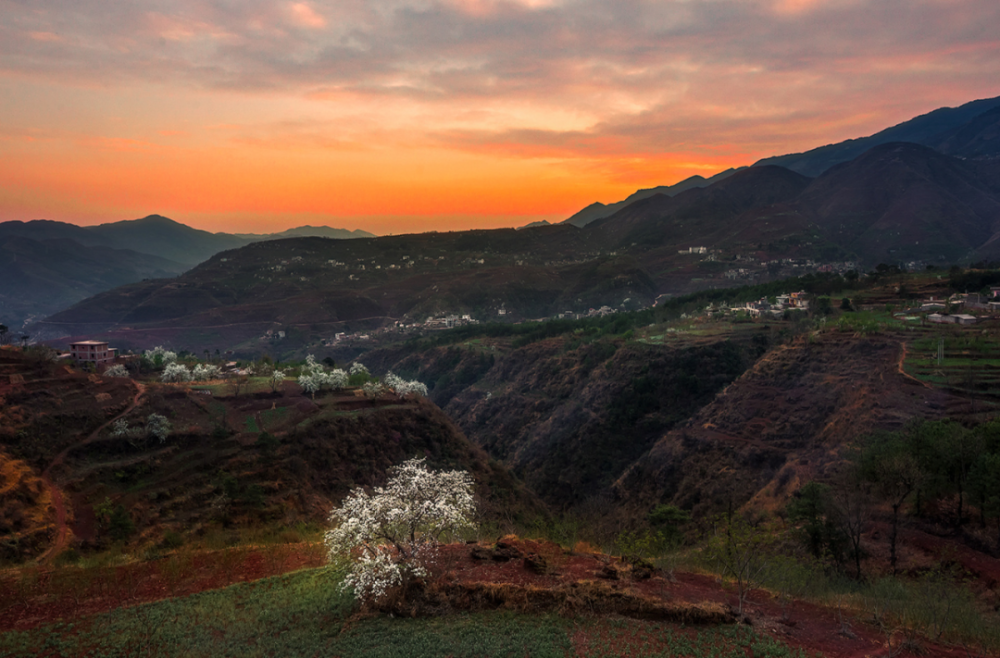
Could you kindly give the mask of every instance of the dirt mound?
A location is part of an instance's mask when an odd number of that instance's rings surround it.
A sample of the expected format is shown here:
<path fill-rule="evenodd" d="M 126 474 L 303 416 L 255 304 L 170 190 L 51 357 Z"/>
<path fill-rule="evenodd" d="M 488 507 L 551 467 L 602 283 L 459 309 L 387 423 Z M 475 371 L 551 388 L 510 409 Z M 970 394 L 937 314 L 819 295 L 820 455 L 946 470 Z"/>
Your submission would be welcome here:
<path fill-rule="evenodd" d="M 691 625 L 720 624 L 735 623 L 736 617 L 731 608 L 723 604 L 706 602 L 696 603 L 666 601 L 616 588 L 607 582 L 586 580 L 559 584 L 553 587 L 510 583 L 416 582 L 399 596 L 391 599 L 377 608 L 381 612 L 410 617 L 445 614 L 458 611 L 469 612 L 499 609 L 508 609 L 524 612 L 556 611 L 562 613 L 614 614 L 635 618 Z"/>

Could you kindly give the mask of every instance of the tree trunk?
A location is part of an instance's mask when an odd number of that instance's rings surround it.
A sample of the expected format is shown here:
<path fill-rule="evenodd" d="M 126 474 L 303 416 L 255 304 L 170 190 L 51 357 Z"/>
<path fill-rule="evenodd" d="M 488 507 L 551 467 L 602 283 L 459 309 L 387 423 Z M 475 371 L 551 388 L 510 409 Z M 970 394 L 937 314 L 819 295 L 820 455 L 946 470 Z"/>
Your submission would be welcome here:
<path fill-rule="evenodd" d="M 890 537 L 890 564 L 893 576 L 897 574 L 897 555 L 896 550 L 898 526 L 898 513 L 901 502 L 892 506 L 893 511 L 892 526 Z"/>
<path fill-rule="evenodd" d="M 957 520 L 956 527 L 961 528 L 963 524 L 963 506 L 964 500 L 962 484 L 958 484 L 958 515 Z"/>
<path fill-rule="evenodd" d="M 854 550 L 856 569 L 856 579 L 861 582 L 862 576 L 860 557 L 860 535 L 858 539 L 854 544 Z"/>

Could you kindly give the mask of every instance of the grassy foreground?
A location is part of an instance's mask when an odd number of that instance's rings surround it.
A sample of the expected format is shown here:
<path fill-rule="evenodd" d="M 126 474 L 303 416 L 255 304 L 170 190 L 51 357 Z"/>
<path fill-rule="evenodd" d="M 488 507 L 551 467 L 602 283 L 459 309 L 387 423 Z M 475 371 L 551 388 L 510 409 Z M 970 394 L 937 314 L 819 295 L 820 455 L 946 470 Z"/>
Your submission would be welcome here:
<path fill-rule="evenodd" d="M 647 656 L 741 658 L 748 656 L 775 658 L 806 655 L 740 626 L 694 629 L 615 617 L 564 617 L 553 614 L 523 614 L 511 611 L 464 614 L 425 619 L 405 619 L 380 616 L 348 621 L 354 609 L 352 597 L 339 591 L 339 575 L 329 568 L 304 570 L 198 594 L 113 611 L 84 619 L 50 624 L 28 631 L 11 631 L 0 635 L 0 656 L 93 657 L 138 655 L 208 657 L 243 656 L 337 656 L 341 657 L 478 656 L 486 657 Z"/>

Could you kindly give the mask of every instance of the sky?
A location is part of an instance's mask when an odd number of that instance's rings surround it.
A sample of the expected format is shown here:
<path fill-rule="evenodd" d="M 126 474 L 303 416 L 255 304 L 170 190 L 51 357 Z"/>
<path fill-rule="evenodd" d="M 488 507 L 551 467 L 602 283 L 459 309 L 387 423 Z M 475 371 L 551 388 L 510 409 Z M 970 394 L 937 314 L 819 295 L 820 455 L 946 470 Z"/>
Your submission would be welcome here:
<path fill-rule="evenodd" d="M 0 0 L 0 221 L 44 218 L 87 225 L 159 214 L 210 231 L 267 232 L 308 224 L 367 230 L 378 234 L 518 226 L 537 220 L 560 221 L 592 202 L 615 202 L 635 191 L 875 132 L 937 108 L 1000 95 L 1000 3 L 995 0 L 196 0 Z"/>

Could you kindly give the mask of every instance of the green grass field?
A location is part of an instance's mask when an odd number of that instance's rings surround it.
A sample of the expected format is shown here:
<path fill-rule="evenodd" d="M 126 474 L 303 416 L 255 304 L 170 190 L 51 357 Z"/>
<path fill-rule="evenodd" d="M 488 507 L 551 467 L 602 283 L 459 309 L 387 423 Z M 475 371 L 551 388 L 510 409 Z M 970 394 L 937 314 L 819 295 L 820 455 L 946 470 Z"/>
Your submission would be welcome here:
<path fill-rule="evenodd" d="M 413 619 L 380 616 L 348 621 L 353 609 L 351 596 L 340 591 L 338 574 L 330 568 L 306 570 L 175 599 L 126 608 L 88 618 L 50 624 L 34 630 L 0 633 L 0 657 L 89 657 L 131 655 L 203 657 L 269 656 L 406 657 L 490 657 L 531 658 L 578 656 L 599 657 L 638 656 L 743 658 L 748 655 L 775 658 L 806 655 L 741 626 L 690 629 L 659 623 L 611 617 L 564 617 L 559 615 L 502 611 Z"/>

